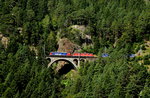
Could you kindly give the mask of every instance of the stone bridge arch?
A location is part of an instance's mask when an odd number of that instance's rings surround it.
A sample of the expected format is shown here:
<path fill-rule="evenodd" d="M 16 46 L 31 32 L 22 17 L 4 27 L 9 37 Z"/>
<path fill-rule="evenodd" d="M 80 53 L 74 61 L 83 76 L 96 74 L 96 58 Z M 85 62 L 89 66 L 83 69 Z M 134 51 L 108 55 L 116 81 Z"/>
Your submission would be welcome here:
<path fill-rule="evenodd" d="M 48 67 L 49 67 L 54 63 L 58 61 L 64 61 L 69 62 L 72 66 L 73 64 L 74 69 L 76 69 L 80 67 L 80 62 L 94 61 L 98 58 L 96 57 L 89 57 L 91 58 L 87 57 L 69 57 L 65 56 L 67 57 L 63 56 L 50 56 L 45 58 L 48 60 L 49 60 L 50 64 L 49 62 Z"/>
<path fill-rule="evenodd" d="M 48 64 L 48 67 L 52 66 L 55 62 L 62 61 L 68 62 L 73 65 L 74 69 L 78 69 L 76 68 L 79 66 L 74 63 L 74 59 L 66 58 L 49 58 L 51 62 Z M 79 61 L 78 60 L 78 62 L 79 62 Z"/>

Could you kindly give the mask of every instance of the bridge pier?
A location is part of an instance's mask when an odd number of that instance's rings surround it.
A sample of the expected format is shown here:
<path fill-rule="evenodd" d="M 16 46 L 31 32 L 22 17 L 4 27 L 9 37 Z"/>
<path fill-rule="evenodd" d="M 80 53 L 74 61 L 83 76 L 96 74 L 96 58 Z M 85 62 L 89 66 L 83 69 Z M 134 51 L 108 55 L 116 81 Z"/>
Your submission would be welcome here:
<path fill-rule="evenodd" d="M 78 61 L 78 67 L 80 67 L 80 58 Z"/>

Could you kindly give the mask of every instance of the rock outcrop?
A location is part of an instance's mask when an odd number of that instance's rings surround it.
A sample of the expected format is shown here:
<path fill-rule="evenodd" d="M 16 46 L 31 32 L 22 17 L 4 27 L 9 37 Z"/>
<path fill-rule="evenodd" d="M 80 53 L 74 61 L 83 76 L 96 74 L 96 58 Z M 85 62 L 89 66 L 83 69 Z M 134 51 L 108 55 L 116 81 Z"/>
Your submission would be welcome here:
<path fill-rule="evenodd" d="M 8 37 L 3 36 L 3 35 L 0 31 L 0 39 L 2 46 L 3 44 L 5 49 L 6 48 L 8 47 L 9 39 Z"/>
<path fill-rule="evenodd" d="M 80 50 L 80 46 L 77 45 L 73 43 L 69 40 L 66 38 L 62 38 L 64 39 L 60 39 L 58 42 L 58 46 L 59 46 L 57 51 L 59 52 L 63 52 L 72 53 L 76 52 Z M 67 65 L 67 62 L 61 61 L 60 61 L 56 69 L 57 73 L 66 63 Z"/>
<path fill-rule="evenodd" d="M 64 39 L 60 39 L 58 42 L 58 46 L 59 46 L 57 51 L 60 52 L 67 52 L 72 53 L 78 51 L 76 50 L 80 50 L 80 46 L 77 45 L 73 43 L 69 40 L 66 38 L 62 38 Z"/>

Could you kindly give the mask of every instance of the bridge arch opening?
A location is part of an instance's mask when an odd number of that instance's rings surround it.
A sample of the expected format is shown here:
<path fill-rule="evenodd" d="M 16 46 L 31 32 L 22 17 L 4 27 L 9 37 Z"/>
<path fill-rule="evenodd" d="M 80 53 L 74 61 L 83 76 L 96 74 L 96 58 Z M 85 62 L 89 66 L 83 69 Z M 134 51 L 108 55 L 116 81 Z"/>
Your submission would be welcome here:
<path fill-rule="evenodd" d="M 58 63 L 59 61 L 65 61 L 65 62 L 68 62 L 63 65 L 63 66 L 57 66 L 57 67 L 61 67 L 61 68 L 58 68 L 57 72 L 58 71 L 58 72 L 60 75 L 66 74 L 72 70 L 76 70 L 76 66 L 74 62 L 71 62 L 72 61 L 66 60 L 66 59 L 59 59 L 52 62 L 51 62 L 51 66 L 53 66 L 55 63 Z M 57 69 L 57 68 L 56 69 Z"/>
<path fill-rule="evenodd" d="M 51 62 L 51 59 L 49 58 L 46 59 L 50 62 Z"/>
<path fill-rule="evenodd" d="M 83 59 L 79 60 L 84 63 L 86 61 Z"/>
<path fill-rule="evenodd" d="M 78 61 L 79 60 L 75 59 L 72 61 L 77 65 L 78 65 Z"/>

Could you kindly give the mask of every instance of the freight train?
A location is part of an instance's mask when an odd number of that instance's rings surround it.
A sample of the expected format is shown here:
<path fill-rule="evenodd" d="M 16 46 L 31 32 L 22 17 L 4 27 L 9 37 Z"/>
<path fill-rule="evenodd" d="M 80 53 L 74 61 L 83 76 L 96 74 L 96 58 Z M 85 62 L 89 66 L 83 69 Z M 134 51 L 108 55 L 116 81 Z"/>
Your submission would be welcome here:
<path fill-rule="evenodd" d="M 53 56 L 76 56 L 89 57 L 96 57 L 96 55 L 94 55 L 91 53 L 72 53 L 58 52 L 50 52 L 50 54 L 48 55 Z"/>

